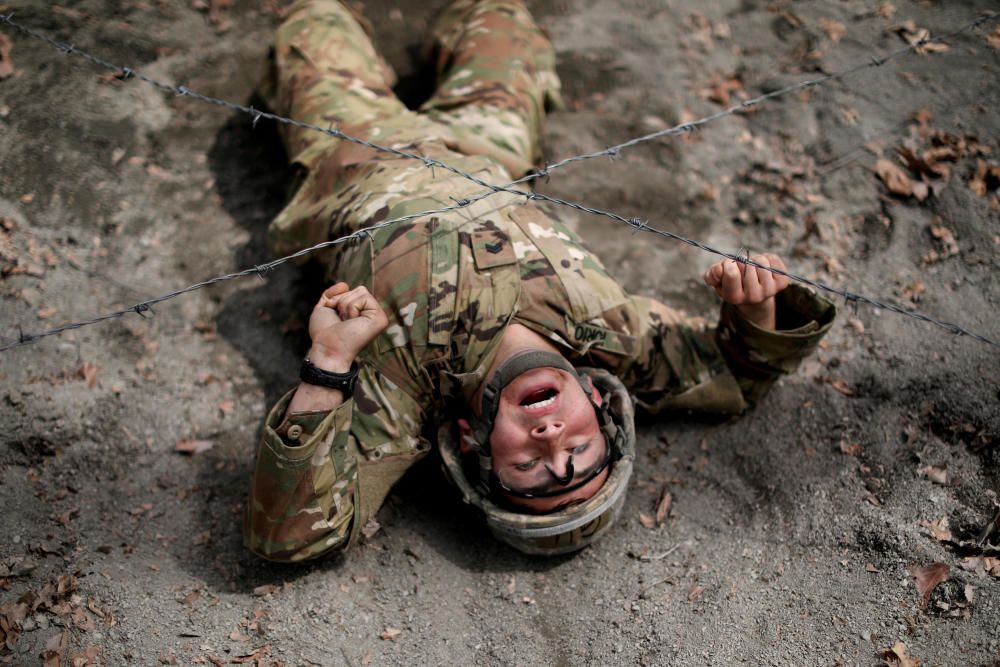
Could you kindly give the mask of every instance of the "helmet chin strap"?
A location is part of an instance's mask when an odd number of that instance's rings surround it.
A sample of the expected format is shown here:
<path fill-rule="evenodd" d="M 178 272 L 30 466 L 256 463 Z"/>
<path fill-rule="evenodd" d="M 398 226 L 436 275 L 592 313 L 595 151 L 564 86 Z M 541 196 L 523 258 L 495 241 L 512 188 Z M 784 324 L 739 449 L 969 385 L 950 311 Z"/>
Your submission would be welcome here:
<path fill-rule="evenodd" d="M 586 377 L 578 373 L 569 361 L 562 355 L 554 352 L 542 350 L 527 350 L 508 357 L 493 374 L 483 390 L 480 415 L 471 419 L 476 442 L 474 448 L 479 456 L 480 481 L 488 494 L 490 473 L 492 469 L 492 458 L 490 440 L 499 406 L 500 396 L 504 388 L 524 372 L 537 368 L 550 367 L 568 372 L 578 381 L 585 394 L 590 398 L 591 386 Z M 573 479 L 574 469 L 570 460 L 565 474 L 561 477 L 549 468 L 550 473 L 561 484 L 566 485 Z"/>
<path fill-rule="evenodd" d="M 572 453 L 568 459 L 566 466 L 566 470 L 563 476 L 558 475 L 548 464 L 545 464 L 545 468 L 554 479 L 562 486 L 567 486 L 573 479 L 575 472 Z"/>

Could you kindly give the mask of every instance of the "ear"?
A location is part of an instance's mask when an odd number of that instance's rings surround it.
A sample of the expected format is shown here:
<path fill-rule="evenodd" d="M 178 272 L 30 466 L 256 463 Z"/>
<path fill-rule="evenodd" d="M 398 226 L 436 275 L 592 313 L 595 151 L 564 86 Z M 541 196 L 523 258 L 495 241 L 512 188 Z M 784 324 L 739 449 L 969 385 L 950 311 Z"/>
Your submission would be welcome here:
<path fill-rule="evenodd" d="M 460 418 L 456 420 L 459 433 L 459 452 L 464 455 L 475 452 L 478 448 L 474 437 L 472 428 L 467 420 Z"/>
<path fill-rule="evenodd" d="M 591 387 L 591 397 L 597 406 L 601 406 L 603 402 L 603 398 L 590 377 L 587 377 L 587 380 Z"/>

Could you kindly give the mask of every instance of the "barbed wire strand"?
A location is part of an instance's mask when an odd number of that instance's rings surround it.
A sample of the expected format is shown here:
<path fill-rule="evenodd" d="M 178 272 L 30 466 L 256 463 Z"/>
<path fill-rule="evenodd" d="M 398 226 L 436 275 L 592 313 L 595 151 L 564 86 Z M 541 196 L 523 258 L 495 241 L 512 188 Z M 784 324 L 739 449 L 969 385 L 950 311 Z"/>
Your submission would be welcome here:
<path fill-rule="evenodd" d="M 567 158 L 503 186 L 489 183 L 438 160 L 369 142 L 343 133 L 332 128 L 324 128 L 196 93 L 182 86 L 173 86 L 150 78 L 131 68 L 120 67 L 74 47 L 57 41 L 13 21 L 12 14 L 0 15 L 0 22 L 11 26 L 64 52 L 75 54 L 100 66 L 122 72 L 124 77 L 135 76 L 166 92 L 180 96 L 189 96 L 208 103 L 253 115 L 255 124 L 261 118 L 318 131 L 379 151 L 421 161 L 430 168 L 439 167 L 487 188 L 485 192 L 470 198 L 456 199 L 454 205 L 392 219 L 343 237 L 320 243 L 287 256 L 238 272 L 215 277 L 108 314 L 33 334 L 21 334 L 18 341 L 0 346 L 0 352 L 34 342 L 42 338 L 133 313 L 141 315 L 151 311 L 151 306 L 187 293 L 226 281 L 253 275 L 261 276 L 287 261 L 369 234 L 373 231 L 398 222 L 459 209 L 500 192 L 506 192 L 533 200 L 542 200 L 626 224 L 639 231 L 646 231 L 690 245 L 706 252 L 775 273 L 825 292 L 841 296 L 850 304 L 864 303 L 935 325 L 957 335 L 964 335 L 999 348 L 1000 343 L 955 324 L 912 310 L 772 267 L 762 265 L 744 255 L 728 253 L 672 232 L 655 228 L 636 218 L 626 218 L 617 214 L 555 197 L 516 189 L 510 186 L 547 175 L 551 170 L 574 162 L 606 156 L 613 157 L 622 149 L 661 137 L 690 132 L 694 128 L 795 90 L 812 87 L 869 67 L 880 66 L 893 57 L 915 51 L 931 40 L 927 37 L 885 56 L 840 72 L 789 86 L 744 102 L 701 119 L 639 137 L 598 152 Z M 994 18 L 995 14 L 986 14 L 937 40 L 944 40 L 979 26 Z"/>

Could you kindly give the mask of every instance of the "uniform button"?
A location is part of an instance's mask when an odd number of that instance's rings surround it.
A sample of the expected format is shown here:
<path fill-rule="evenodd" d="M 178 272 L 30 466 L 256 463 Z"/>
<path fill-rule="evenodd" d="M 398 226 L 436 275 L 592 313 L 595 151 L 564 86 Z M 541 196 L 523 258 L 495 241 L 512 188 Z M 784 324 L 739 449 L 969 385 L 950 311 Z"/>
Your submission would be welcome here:
<path fill-rule="evenodd" d="M 287 436 L 288 440 L 293 441 L 297 441 L 300 437 L 302 433 L 302 426 L 297 424 L 289 427 L 287 431 Z"/>

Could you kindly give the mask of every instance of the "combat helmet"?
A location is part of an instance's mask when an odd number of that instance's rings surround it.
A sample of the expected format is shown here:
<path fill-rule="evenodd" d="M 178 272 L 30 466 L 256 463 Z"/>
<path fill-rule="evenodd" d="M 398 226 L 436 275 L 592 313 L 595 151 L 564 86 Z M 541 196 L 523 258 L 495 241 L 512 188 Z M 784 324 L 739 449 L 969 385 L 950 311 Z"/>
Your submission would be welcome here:
<path fill-rule="evenodd" d="M 490 406 L 490 387 L 484 394 L 484 410 L 481 418 L 473 422 L 478 442 L 477 454 L 478 468 L 466 465 L 466 455 L 462 454 L 454 424 L 446 423 L 439 428 L 438 437 L 439 448 L 446 474 L 458 488 L 464 501 L 483 511 L 490 530 L 496 538 L 525 553 L 536 555 L 555 555 L 569 553 L 586 547 L 606 532 L 617 518 L 623 505 L 634 462 L 635 437 L 633 404 L 627 390 L 618 378 L 604 370 L 586 367 L 574 368 L 560 355 L 552 354 L 553 359 L 545 365 L 569 370 L 578 380 L 585 393 L 590 397 L 590 382 L 602 396 L 600 406 L 592 400 L 601 430 L 607 443 L 610 472 L 603 486 L 588 500 L 551 513 L 533 514 L 509 508 L 495 497 L 495 492 L 490 483 L 492 464 L 489 449 L 489 423 L 495 415 L 495 409 Z M 502 388 L 495 385 L 492 390 L 498 393 Z M 515 362 L 514 375 L 519 370 Z M 536 359 L 534 366 L 541 365 Z"/>

